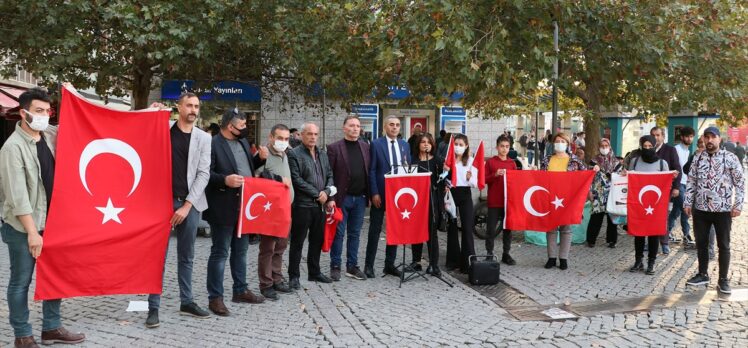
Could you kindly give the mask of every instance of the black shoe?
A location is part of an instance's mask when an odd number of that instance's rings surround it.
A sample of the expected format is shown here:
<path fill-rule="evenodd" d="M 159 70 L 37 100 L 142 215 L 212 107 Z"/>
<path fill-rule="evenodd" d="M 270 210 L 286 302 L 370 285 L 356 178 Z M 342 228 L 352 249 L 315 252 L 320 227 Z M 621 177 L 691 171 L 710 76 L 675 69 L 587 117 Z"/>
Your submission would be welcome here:
<path fill-rule="evenodd" d="M 544 267 L 547 269 L 548 269 L 552 268 L 556 266 L 556 258 L 549 258 Z"/>
<path fill-rule="evenodd" d="M 205 319 L 210 317 L 210 313 L 200 308 L 196 303 L 193 302 L 188 304 L 180 306 L 180 313 L 194 316 L 198 318 Z"/>
<path fill-rule="evenodd" d="M 341 277 L 341 271 L 340 267 L 332 267 L 330 271 L 330 278 L 334 281 L 340 281 Z"/>
<path fill-rule="evenodd" d="M 260 290 L 261 295 L 268 299 L 273 301 L 277 301 L 279 298 L 278 294 L 274 288 L 272 287 L 267 287 L 269 288 L 261 289 L 261 292 Z"/>
<path fill-rule="evenodd" d="M 365 267 L 364 272 L 365 276 L 368 278 L 375 278 L 375 274 L 373 268 L 374 267 Z"/>
<path fill-rule="evenodd" d="M 718 291 L 723 294 L 731 294 L 731 289 L 729 283 L 729 281 L 725 278 L 723 278 L 718 280 Z"/>
<path fill-rule="evenodd" d="M 608 247 L 611 248 L 616 248 L 616 244 L 618 243 L 608 243 Z"/>
<path fill-rule="evenodd" d="M 643 260 L 640 259 L 636 260 L 634 265 L 628 270 L 631 272 L 639 272 L 644 270 L 644 266 L 642 261 Z"/>
<path fill-rule="evenodd" d="M 440 269 L 439 267 L 435 265 L 436 266 L 430 266 L 431 271 L 428 273 L 435 277 L 441 277 L 442 274 Z"/>
<path fill-rule="evenodd" d="M 385 266 L 383 271 L 385 275 L 390 275 L 398 277 L 398 278 L 402 276 L 402 272 L 399 270 L 393 265 L 388 265 L 386 266 Z"/>
<path fill-rule="evenodd" d="M 566 259 L 559 259 L 560 263 L 559 269 L 564 270 L 568 269 L 568 264 Z"/>
<path fill-rule="evenodd" d="M 293 291 L 287 282 L 283 281 L 281 281 L 281 282 L 273 284 L 273 289 L 280 293 L 289 293 L 293 292 Z"/>
<path fill-rule="evenodd" d="M 419 272 L 423 270 L 421 264 L 416 262 L 412 262 L 409 267 L 414 271 L 417 272 Z"/>
<path fill-rule="evenodd" d="M 709 283 L 710 279 L 707 275 L 698 273 L 687 281 L 686 284 L 689 285 L 694 286 L 705 285 Z"/>
<path fill-rule="evenodd" d="M 155 328 L 161 325 L 160 324 L 158 313 L 158 309 L 149 309 L 148 315 L 145 324 L 147 328 Z"/>
<path fill-rule="evenodd" d="M 290 289 L 295 290 L 299 290 L 301 289 L 299 279 L 298 277 L 291 277 L 289 281 L 289 285 Z"/>
<path fill-rule="evenodd" d="M 508 265 L 516 265 L 516 261 L 507 253 L 503 253 L 502 256 L 501 262 L 502 262 Z"/>
<path fill-rule="evenodd" d="M 323 274 L 319 273 L 321 274 L 314 275 L 310 275 L 308 278 L 309 281 L 319 282 L 322 283 L 331 283 L 334 281 L 333 280 Z"/>
<path fill-rule="evenodd" d="M 351 267 L 347 267 L 346 274 L 344 274 L 348 277 L 353 278 L 359 280 L 366 280 L 367 276 L 364 272 L 362 272 L 357 266 L 353 266 Z"/>
<path fill-rule="evenodd" d="M 648 263 L 647 270 L 646 268 L 645 274 L 650 275 L 654 275 L 655 273 L 654 266 L 655 268 L 655 261 L 653 260 L 649 260 Z"/>

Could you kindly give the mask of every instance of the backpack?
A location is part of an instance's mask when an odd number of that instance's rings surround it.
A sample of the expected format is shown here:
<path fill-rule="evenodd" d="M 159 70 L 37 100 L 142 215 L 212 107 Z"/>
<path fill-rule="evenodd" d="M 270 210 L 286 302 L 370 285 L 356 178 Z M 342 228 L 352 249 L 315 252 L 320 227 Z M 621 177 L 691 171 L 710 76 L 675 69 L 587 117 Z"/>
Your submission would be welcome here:
<path fill-rule="evenodd" d="M 640 157 L 641 156 L 638 156 L 633 159 L 633 164 L 631 167 L 632 169 L 630 170 L 635 170 L 637 164 Z M 659 159 L 660 168 L 659 171 L 664 171 L 664 164 L 662 163 L 666 162 L 662 159 Z"/>

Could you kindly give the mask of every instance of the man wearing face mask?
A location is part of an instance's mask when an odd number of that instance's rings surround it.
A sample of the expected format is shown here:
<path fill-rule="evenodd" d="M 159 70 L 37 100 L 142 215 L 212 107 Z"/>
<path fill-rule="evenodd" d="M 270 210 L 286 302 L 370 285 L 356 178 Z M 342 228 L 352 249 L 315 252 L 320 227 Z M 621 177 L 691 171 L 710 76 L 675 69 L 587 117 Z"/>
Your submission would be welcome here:
<path fill-rule="evenodd" d="M 339 281 L 341 277 L 342 253 L 345 235 L 347 229 L 346 258 L 346 276 L 360 280 L 365 280 L 367 276 L 358 268 L 358 253 L 361 229 L 368 200 L 368 170 L 370 166 L 370 146 L 366 143 L 359 140 L 361 130 L 359 118 L 354 115 L 346 117 L 343 123 L 344 138 L 327 146 L 327 152 L 333 174 L 334 185 L 341 191 L 334 198 L 336 205 L 342 209 L 343 215 L 343 220 L 339 222 L 330 253 L 331 264 L 330 277 L 335 281 Z"/>
<path fill-rule="evenodd" d="M 664 160 L 668 163 L 668 167 L 679 172 L 677 179 L 673 183 L 670 197 L 672 201 L 681 194 L 680 190 L 681 174 L 682 168 L 678 154 L 675 148 L 665 143 L 665 130 L 661 127 L 655 127 L 650 130 L 650 135 L 654 137 L 657 143 L 655 149 L 657 157 Z M 669 233 L 660 238 L 663 254 L 667 255 L 670 252 L 669 243 L 671 239 L 670 231 Z"/>
<path fill-rule="evenodd" d="M 17 123 L 15 130 L 0 149 L 0 201 L 2 205 L 4 223 L 0 229 L 3 241 L 8 247 L 10 275 L 7 294 L 8 317 L 15 336 L 14 347 L 38 347 L 34 338 L 31 324 L 29 323 L 28 294 L 36 259 L 41 255 L 43 243 L 43 232 L 50 203 L 54 178 L 55 161 L 54 157 L 57 127 L 48 126 L 50 108 L 50 99 L 45 91 L 34 87 L 19 96 L 22 120 Z M 73 344 L 85 341 L 85 335 L 68 331 L 62 326 L 60 314 L 60 300 L 42 301 L 43 322 L 41 338 L 43 344 L 64 343 Z"/>
<path fill-rule="evenodd" d="M 264 302 L 264 297 L 253 294 L 249 289 L 246 280 L 247 265 L 248 235 L 237 236 L 237 225 L 241 195 L 241 188 L 245 177 L 253 177 L 255 168 L 262 166 L 268 156 L 268 149 L 262 145 L 257 155 L 251 156 L 246 136 L 248 132 L 245 115 L 235 108 L 226 112 L 222 118 L 220 133 L 213 137 L 211 145 L 210 179 L 206 192 L 209 204 L 205 217 L 211 227 L 212 245 L 207 267 L 207 287 L 209 298 L 209 309 L 218 316 L 226 316 L 230 313 L 223 301 L 224 288 L 223 283 L 226 260 L 229 258 L 233 283 L 233 291 L 232 302 L 257 304 Z"/>

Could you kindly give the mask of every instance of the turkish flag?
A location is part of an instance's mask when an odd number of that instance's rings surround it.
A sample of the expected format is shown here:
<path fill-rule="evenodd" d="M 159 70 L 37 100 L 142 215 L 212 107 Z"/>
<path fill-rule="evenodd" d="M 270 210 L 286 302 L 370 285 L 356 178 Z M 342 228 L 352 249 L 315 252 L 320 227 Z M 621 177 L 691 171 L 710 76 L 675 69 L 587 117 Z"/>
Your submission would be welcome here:
<path fill-rule="evenodd" d="M 479 191 L 485 187 L 485 171 L 484 148 L 484 144 L 482 140 L 478 147 L 472 163 L 473 168 L 474 167 L 478 174 L 477 182 Z"/>
<path fill-rule="evenodd" d="M 161 293 L 163 270 L 173 208 L 171 178 L 171 148 L 169 132 L 169 111 L 120 111 L 93 104 L 66 87 L 62 91 L 53 194 L 44 237 L 44 247 L 38 260 L 35 299 L 40 300 L 99 295 Z"/>
<path fill-rule="evenodd" d="M 456 185 L 457 179 L 457 175 L 455 158 L 454 149 L 454 135 L 450 135 L 450 140 L 448 144 L 448 151 L 445 157 L 444 165 L 450 169 L 451 175 L 451 180 L 450 180 L 453 185 Z"/>
<path fill-rule="evenodd" d="M 287 238 L 290 230 L 291 222 L 291 205 L 289 188 L 283 183 L 271 180 L 259 178 L 245 177 L 242 193 L 238 229 L 238 235 L 245 234 L 258 234 L 283 238 Z"/>
<path fill-rule="evenodd" d="M 430 204 L 430 173 L 413 173 L 407 174 L 385 175 L 386 234 L 387 240 L 387 245 L 418 244 L 427 241 L 429 237 L 428 224 Z"/>
<path fill-rule="evenodd" d="M 669 197 L 670 190 L 673 179 L 673 175 L 669 172 L 661 173 L 663 172 L 648 173 L 638 172 L 628 172 L 627 214 L 628 234 L 635 236 L 655 236 L 667 234 L 667 224 Z"/>
<path fill-rule="evenodd" d="M 530 171 L 510 170 L 505 173 L 505 198 L 506 216 L 504 228 L 511 230 L 527 230 L 548 232 L 562 225 L 571 225 L 581 223 L 584 206 L 594 175 L 594 171 L 553 172 L 543 171 Z"/>
<path fill-rule="evenodd" d="M 341 208 L 335 207 L 333 211 L 326 213 L 326 219 L 323 244 L 322 248 L 322 252 L 329 252 L 334 241 L 336 234 L 338 224 L 342 221 L 343 217 L 343 213 Z"/>

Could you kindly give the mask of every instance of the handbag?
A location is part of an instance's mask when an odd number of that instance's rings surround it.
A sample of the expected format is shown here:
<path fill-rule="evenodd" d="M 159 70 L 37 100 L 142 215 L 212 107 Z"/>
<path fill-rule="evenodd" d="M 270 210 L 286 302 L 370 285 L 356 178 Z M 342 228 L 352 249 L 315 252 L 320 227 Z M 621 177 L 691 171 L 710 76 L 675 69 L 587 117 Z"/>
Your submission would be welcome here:
<path fill-rule="evenodd" d="M 469 267 L 468 271 L 469 281 L 472 285 L 496 285 L 500 280 L 500 263 L 495 255 L 484 255 L 480 256 L 476 255 L 471 255 L 469 258 Z"/>
<path fill-rule="evenodd" d="M 444 204 L 445 210 L 448 214 L 453 219 L 457 218 L 457 209 L 456 204 L 451 193 L 451 191 L 447 190 L 447 191 L 444 198 Z"/>
<path fill-rule="evenodd" d="M 611 184 L 607 204 L 606 209 L 609 214 L 620 216 L 627 216 L 627 204 L 628 182 L 628 178 L 625 176 L 621 176 L 613 172 L 611 179 Z"/>

